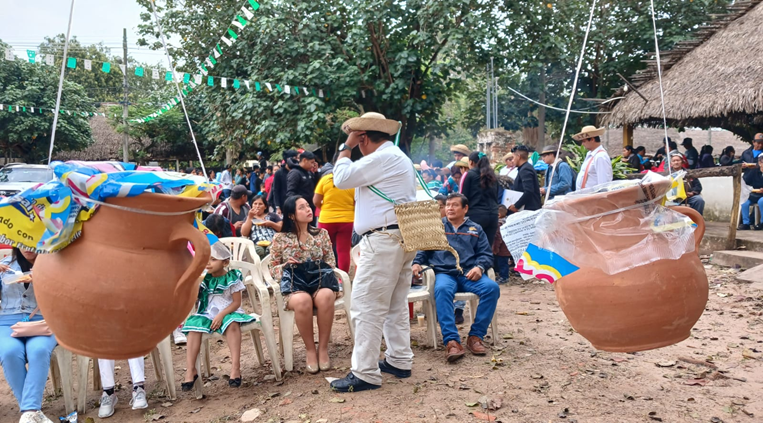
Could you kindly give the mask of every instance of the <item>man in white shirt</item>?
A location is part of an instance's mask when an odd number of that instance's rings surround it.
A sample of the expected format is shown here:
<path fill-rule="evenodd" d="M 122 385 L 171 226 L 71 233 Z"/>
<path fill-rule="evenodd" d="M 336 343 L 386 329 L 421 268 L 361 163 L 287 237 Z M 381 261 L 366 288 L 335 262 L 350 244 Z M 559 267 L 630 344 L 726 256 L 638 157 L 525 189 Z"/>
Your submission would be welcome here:
<path fill-rule="evenodd" d="M 232 164 L 227 164 L 224 171 L 222 172 L 220 180 L 222 187 L 222 195 L 223 199 L 230 197 L 233 186 L 232 173 L 231 175 Z"/>
<path fill-rule="evenodd" d="M 601 145 L 601 141 L 600 137 L 605 132 L 605 128 L 597 128 L 593 126 L 585 126 L 580 133 L 573 135 L 573 139 L 580 142 L 588 151 L 587 155 L 578 172 L 576 183 L 576 190 L 593 187 L 613 180 L 613 176 L 611 160 L 607 152 Z"/>
<path fill-rule="evenodd" d="M 400 378 L 410 377 L 413 355 L 410 345 L 410 328 L 407 297 L 412 277 L 411 265 L 416 252 L 406 253 L 400 244 L 401 236 L 392 202 L 403 203 L 416 201 L 416 178 L 414 168 L 409 158 L 389 140 L 398 132 L 399 123 L 378 113 L 367 113 L 360 117 L 347 120 L 341 129 L 350 135 L 346 142 L 339 147 L 339 158 L 334 165 L 333 174 L 335 187 L 342 189 L 355 188 L 356 203 L 354 229 L 362 238 L 359 245 L 361 251 L 353 284 L 351 304 L 351 319 L 356 331 L 351 370 L 347 377 L 331 382 L 331 389 L 342 392 L 353 392 L 380 388 L 382 383 L 382 371 Z M 350 159 L 351 151 L 357 145 L 365 157 L 353 163 Z M 385 360 L 378 361 L 382 335 L 386 342 Z"/>

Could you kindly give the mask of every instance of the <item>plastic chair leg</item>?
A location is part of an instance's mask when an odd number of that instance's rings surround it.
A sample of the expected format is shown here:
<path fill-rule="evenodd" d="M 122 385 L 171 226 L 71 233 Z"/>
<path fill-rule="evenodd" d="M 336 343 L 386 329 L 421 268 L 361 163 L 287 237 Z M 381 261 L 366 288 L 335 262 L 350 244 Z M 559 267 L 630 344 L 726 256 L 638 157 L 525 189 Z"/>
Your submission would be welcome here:
<path fill-rule="evenodd" d="M 194 385 L 195 392 L 196 398 L 199 400 L 203 398 L 203 379 L 201 376 L 201 357 L 199 354 L 196 361 L 196 371 L 199 376 L 196 381 Z"/>
<path fill-rule="evenodd" d="M 476 313 L 478 302 L 478 301 L 473 299 L 468 301 L 469 305 L 470 313 L 470 317 L 471 319 L 470 324 L 474 324 L 475 319 L 476 317 Z"/>
<path fill-rule="evenodd" d="M 78 355 L 77 360 L 79 378 L 77 400 L 77 411 L 81 414 L 85 412 L 87 399 L 88 376 L 91 358 Z M 97 377 L 96 373 L 93 377 Z"/>
<path fill-rule="evenodd" d="M 161 382 L 163 379 L 161 365 L 161 361 L 158 350 L 156 348 L 150 352 L 150 356 L 152 364 L 155 374 L 157 381 Z"/>
<path fill-rule="evenodd" d="M 210 352 L 209 340 L 205 338 L 202 342 L 202 347 L 200 353 L 203 360 L 204 374 L 205 377 L 209 378 L 211 375 Z"/>
<path fill-rule="evenodd" d="M 277 347 L 274 330 L 272 326 L 264 325 L 261 330 L 264 336 L 269 355 L 270 355 L 274 373 L 277 381 L 282 380 L 282 374 L 280 364 L 279 354 L 277 352 Z M 293 351 L 290 348 L 289 351 Z"/>
<path fill-rule="evenodd" d="M 66 414 L 76 411 L 76 407 L 73 396 L 73 390 L 72 353 L 61 347 L 57 347 L 55 351 L 55 358 L 53 362 L 55 363 L 57 376 L 59 381 L 60 388 L 63 394 Z"/>
<path fill-rule="evenodd" d="M 53 352 L 51 359 L 50 368 L 50 377 L 53 387 L 53 391 L 55 396 L 60 395 L 62 390 L 61 383 L 61 378 L 60 371 L 57 360 L 57 355 L 59 351 L 60 347 L 56 347 Z"/>
<path fill-rule="evenodd" d="M 433 350 L 437 350 L 437 329 L 436 314 L 432 305 L 431 301 L 424 301 L 424 307 L 426 311 L 426 315 L 425 317 L 427 324 L 427 339 L 431 346 L 432 346 Z"/>
<path fill-rule="evenodd" d="M 94 391 L 99 393 L 102 391 L 102 387 L 100 375 L 99 364 L 97 359 L 92 359 L 93 367 L 93 389 Z"/>
<path fill-rule="evenodd" d="M 258 330 L 254 330 L 250 332 L 250 333 L 260 367 L 264 367 L 266 365 L 264 355 L 260 338 L 260 334 Z"/>
<path fill-rule="evenodd" d="M 495 345 L 497 344 L 498 336 L 498 322 L 497 313 L 494 313 L 493 320 L 492 318 L 491 326 L 492 344 Z"/>
<path fill-rule="evenodd" d="M 159 360 L 164 371 L 165 381 L 167 388 L 168 395 L 171 400 L 175 400 L 177 396 L 172 356 L 171 343 L 169 336 L 160 343 L 154 351 L 158 352 Z"/>
<path fill-rule="evenodd" d="M 293 353 L 294 320 L 294 314 L 286 311 L 281 318 L 280 327 L 281 335 L 281 339 L 283 346 L 284 366 L 286 371 L 293 371 L 294 366 Z"/>

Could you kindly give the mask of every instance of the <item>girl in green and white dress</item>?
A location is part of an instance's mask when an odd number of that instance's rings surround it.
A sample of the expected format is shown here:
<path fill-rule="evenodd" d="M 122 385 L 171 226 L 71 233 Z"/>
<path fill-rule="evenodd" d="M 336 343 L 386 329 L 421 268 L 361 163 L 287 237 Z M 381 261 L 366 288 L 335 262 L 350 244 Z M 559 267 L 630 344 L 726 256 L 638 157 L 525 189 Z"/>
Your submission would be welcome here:
<path fill-rule="evenodd" d="M 183 391 L 190 391 L 198 378 L 195 365 L 201 346 L 202 334 L 216 332 L 224 335 L 229 346 L 232 367 L 228 386 L 238 388 L 241 384 L 240 362 L 241 340 L 241 333 L 240 324 L 252 322 L 257 318 L 245 313 L 241 307 L 242 297 L 241 291 L 245 290 L 241 271 L 234 269 L 229 271 L 228 266 L 230 262 L 231 253 L 224 245 L 218 242 L 212 246 L 212 252 L 210 260 L 206 268 L 207 273 L 202 282 L 199 290 L 197 311 L 186 320 L 182 330 L 187 336 L 187 371 L 185 380 L 182 384 Z"/>

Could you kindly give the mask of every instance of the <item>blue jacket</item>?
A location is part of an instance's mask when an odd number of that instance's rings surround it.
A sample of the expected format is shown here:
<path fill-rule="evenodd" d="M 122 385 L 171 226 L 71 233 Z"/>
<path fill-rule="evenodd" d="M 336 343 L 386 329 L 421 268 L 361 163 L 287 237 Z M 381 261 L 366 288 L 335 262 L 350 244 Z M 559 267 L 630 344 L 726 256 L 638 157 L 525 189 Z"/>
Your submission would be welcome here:
<path fill-rule="evenodd" d="M 28 314 L 32 312 L 37 306 L 36 297 L 35 299 L 33 284 L 29 285 L 26 289 L 23 283 L 16 283 L 8 285 L 2 282 L 3 278 L 10 276 L 16 271 L 22 271 L 17 261 L 13 260 L 10 255 L 1 260 L 0 264 L 8 265 L 10 270 L 1 274 L 0 275 L 0 316 L 23 313 Z"/>
<path fill-rule="evenodd" d="M 572 188 L 573 180 L 573 173 L 569 164 L 563 161 L 560 161 L 554 174 L 553 178 L 554 180 L 552 184 L 550 179 L 552 170 L 552 167 L 548 167 L 546 171 L 545 185 L 548 189 L 550 183 L 550 192 L 549 199 L 553 198 L 557 195 L 564 195 L 570 192 Z"/>
<path fill-rule="evenodd" d="M 478 266 L 484 271 L 493 266 L 493 257 L 492 250 L 487 237 L 480 225 L 467 218 L 465 222 L 456 230 L 447 218 L 443 218 L 447 238 L 450 245 L 457 251 L 464 274 Z M 461 275 L 456 266 L 455 258 L 449 251 L 419 251 L 412 264 L 427 265 L 432 267 L 436 274 L 443 273 L 456 277 Z"/>

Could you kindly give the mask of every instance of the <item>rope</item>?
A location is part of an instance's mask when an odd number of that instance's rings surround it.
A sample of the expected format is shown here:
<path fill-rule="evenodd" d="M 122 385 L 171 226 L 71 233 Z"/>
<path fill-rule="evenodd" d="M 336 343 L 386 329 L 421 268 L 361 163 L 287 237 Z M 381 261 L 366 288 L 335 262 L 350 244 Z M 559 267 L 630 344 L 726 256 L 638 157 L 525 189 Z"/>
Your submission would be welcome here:
<path fill-rule="evenodd" d="M 62 60 L 60 77 L 58 86 L 57 97 L 54 114 L 54 119 L 51 132 L 51 138 L 49 150 L 48 165 L 51 163 L 57 125 L 60 107 L 62 92 L 64 78 L 66 66 L 66 60 Z M 65 41 L 63 55 L 65 59 L 67 57 L 70 38 L 75 0 L 72 0 L 70 8 L 70 12 L 66 37 Z"/>
<path fill-rule="evenodd" d="M 541 106 L 545 107 L 549 109 L 560 111 L 566 111 L 568 110 L 541 103 L 526 96 L 518 91 L 508 86 L 506 86 L 507 89 L 518 95 L 528 101 Z M 594 112 L 582 110 L 569 110 L 573 113 L 586 114 L 610 114 L 613 112 Z M 614 100 L 615 99 L 611 99 L 606 102 Z M 622 96 L 618 98 L 623 98 Z M 605 102 L 600 104 L 605 104 Z"/>
<path fill-rule="evenodd" d="M 651 6 L 651 10 L 654 33 L 655 46 L 657 65 L 659 87 L 664 128 L 665 154 L 665 158 L 668 162 L 665 168 L 668 173 L 670 172 L 669 166 L 670 150 L 668 140 L 665 105 L 664 100 L 664 94 L 662 78 L 661 60 L 657 34 L 656 19 L 654 5 L 654 0 L 650 0 Z"/>
<path fill-rule="evenodd" d="M 94 203 L 100 206 L 105 206 L 124 211 L 136 213 L 140 214 L 164 216 L 174 216 L 183 215 L 191 213 L 196 213 L 200 208 L 195 208 L 191 210 L 176 212 L 159 212 L 127 207 L 95 200 L 88 197 L 82 196 L 72 191 L 72 196 L 80 202 Z"/>
<path fill-rule="evenodd" d="M 566 111 L 564 123 L 562 129 L 561 134 L 556 153 L 556 157 L 558 158 L 560 153 L 566 130 L 578 82 L 579 75 L 582 67 L 582 63 L 588 38 L 590 31 L 594 14 L 594 12 L 597 0 L 593 0 L 591 7 L 589 18 L 584 38 L 580 56 L 579 57 L 572 89 L 570 97 Z M 546 191 L 545 202 L 549 199 L 551 183 L 553 182 L 553 178 L 557 166 L 554 165 L 551 172 L 549 184 L 549 189 Z"/>
<path fill-rule="evenodd" d="M 175 69 L 172 64 L 172 60 L 168 50 L 166 41 L 155 7 L 155 0 L 151 0 L 151 4 L 156 27 L 159 33 L 161 42 L 162 42 L 173 78 L 173 82 L 175 85 L 186 120 L 200 163 L 204 176 L 204 177 L 208 179 L 207 173 L 205 167 L 190 120 L 183 98 L 183 95 L 177 80 Z"/>

